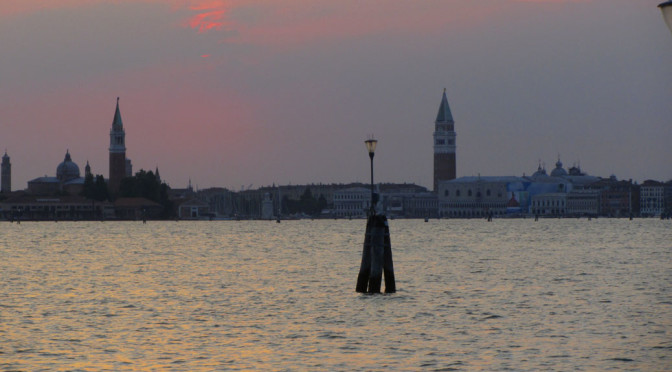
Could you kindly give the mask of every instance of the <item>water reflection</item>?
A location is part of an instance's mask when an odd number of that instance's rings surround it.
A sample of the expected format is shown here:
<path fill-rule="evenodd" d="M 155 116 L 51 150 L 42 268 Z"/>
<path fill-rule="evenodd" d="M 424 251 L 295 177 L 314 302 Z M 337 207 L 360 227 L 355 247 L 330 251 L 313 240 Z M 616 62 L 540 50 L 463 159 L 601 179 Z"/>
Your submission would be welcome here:
<path fill-rule="evenodd" d="M 0 225 L 0 366 L 5 370 L 145 370 L 149 369 L 196 370 L 302 369 L 313 370 L 427 369 L 460 370 L 576 370 L 663 370 L 670 367 L 672 314 L 671 275 L 672 235 L 669 222 L 657 220 L 596 220 L 590 222 L 578 220 L 526 220 L 485 222 L 480 220 L 390 221 L 398 294 L 371 296 L 354 293 L 364 229 L 362 221 L 215 222 L 119 223 L 29 223 Z"/>

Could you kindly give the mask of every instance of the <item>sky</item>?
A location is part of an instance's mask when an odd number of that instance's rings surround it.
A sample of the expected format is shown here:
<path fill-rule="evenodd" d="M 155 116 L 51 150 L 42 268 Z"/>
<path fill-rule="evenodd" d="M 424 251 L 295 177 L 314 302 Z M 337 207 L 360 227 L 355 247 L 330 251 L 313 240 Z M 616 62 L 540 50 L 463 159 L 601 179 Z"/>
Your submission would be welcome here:
<path fill-rule="evenodd" d="M 533 173 L 541 161 L 550 172 L 559 156 L 566 168 L 575 164 L 591 175 L 638 181 L 672 179 L 672 36 L 656 6 L 662 0 L 221 0 L 0 0 L 0 148 L 11 156 L 13 190 L 24 189 L 31 178 L 54 175 L 67 150 L 83 172 L 87 160 L 94 174 L 108 175 L 109 133 L 118 96 L 126 135 L 127 157 L 133 161 L 134 171 L 160 169 L 161 177 L 172 187 L 225 187 L 233 190 L 277 184 L 368 182 L 369 160 L 363 141 L 372 135 L 379 140 L 375 158 L 375 182 L 412 182 L 431 188 L 433 165 L 432 132 L 444 87 L 447 92 L 457 131 L 457 176 L 520 176 Z"/>

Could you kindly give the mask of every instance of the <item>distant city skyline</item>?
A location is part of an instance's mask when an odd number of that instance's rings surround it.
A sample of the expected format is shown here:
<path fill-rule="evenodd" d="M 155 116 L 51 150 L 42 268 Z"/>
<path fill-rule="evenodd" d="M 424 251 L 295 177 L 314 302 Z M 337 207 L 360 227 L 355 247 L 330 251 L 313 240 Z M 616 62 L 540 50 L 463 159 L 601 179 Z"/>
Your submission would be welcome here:
<path fill-rule="evenodd" d="M 656 6 L 660 1 L 601 0 L 549 1 L 486 0 L 481 2 L 429 1 L 418 4 L 392 0 L 382 9 L 376 1 L 258 1 L 64 1 L 57 4 L 28 0 L 7 0 L 0 9 L 0 76 L 0 148 L 12 158 L 12 190 L 24 189 L 31 178 L 54 174 L 67 149 L 80 168 L 89 161 L 93 173 L 108 176 L 109 131 L 118 95 L 126 132 L 127 156 L 133 159 L 134 169 L 158 170 L 171 187 L 185 187 L 189 181 L 200 188 L 219 186 L 237 190 L 242 186 L 368 181 L 368 160 L 363 142 L 371 132 L 379 141 L 376 158 L 376 182 L 411 182 L 432 189 L 432 134 L 442 92 L 446 87 L 457 134 L 457 177 L 481 175 L 502 176 L 532 174 L 541 160 L 550 169 L 559 156 L 567 169 L 577 162 L 590 175 L 623 179 L 668 181 L 672 176 L 670 141 L 672 137 L 672 78 L 669 73 L 672 41 Z"/>

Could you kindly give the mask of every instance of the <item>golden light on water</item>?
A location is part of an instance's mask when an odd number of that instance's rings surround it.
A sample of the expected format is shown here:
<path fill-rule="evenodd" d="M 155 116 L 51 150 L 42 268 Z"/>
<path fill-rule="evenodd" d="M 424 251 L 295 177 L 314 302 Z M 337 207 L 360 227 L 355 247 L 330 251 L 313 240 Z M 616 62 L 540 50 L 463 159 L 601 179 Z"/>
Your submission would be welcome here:
<path fill-rule="evenodd" d="M 297 221 L 280 224 L 264 222 L 97 223 L 78 222 L 3 224 L 0 245 L 2 281 L 0 292 L 2 319 L 0 335 L 3 368 L 19 370 L 231 370 L 297 369 L 301 370 L 442 369 L 488 370 L 515 369 L 597 370 L 618 369 L 661 370 L 670 344 L 665 335 L 672 325 L 667 286 L 671 250 L 660 244 L 671 240 L 669 222 L 653 220 L 634 221 L 602 219 L 589 222 L 566 219 L 549 221 L 516 220 L 487 223 L 480 220 L 390 221 L 398 294 L 373 296 L 354 293 L 364 231 L 361 221 Z"/>

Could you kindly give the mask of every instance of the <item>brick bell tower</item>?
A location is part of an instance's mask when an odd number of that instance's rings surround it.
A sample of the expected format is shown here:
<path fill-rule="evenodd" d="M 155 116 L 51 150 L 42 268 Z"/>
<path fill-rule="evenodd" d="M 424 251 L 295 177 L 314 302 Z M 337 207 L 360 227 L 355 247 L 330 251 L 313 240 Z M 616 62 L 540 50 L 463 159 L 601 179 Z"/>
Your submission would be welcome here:
<path fill-rule="evenodd" d="M 111 192 L 114 195 L 119 192 L 121 181 L 126 175 L 126 158 L 125 133 L 119 108 L 119 97 L 117 97 L 117 103 L 112 125 L 110 132 L 109 163 L 109 178 L 108 185 Z"/>
<path fill-rule="evenodd" d="M 438 185 L 439 181 L 456 179 L 456 133 L 454 129 L 454 122 L 447 98 L 445 87 L 435 123 L 434 140 L 434 192 L 438 192 Z"/>
<path fill-rule="evenodd" d="M 11 193 L 11 167 L 10 158 L 5 150 L 4 156 L 2 156 L 1 170 L 0 179 L 1 177 L 0 192 L 5 193 Z"/>

